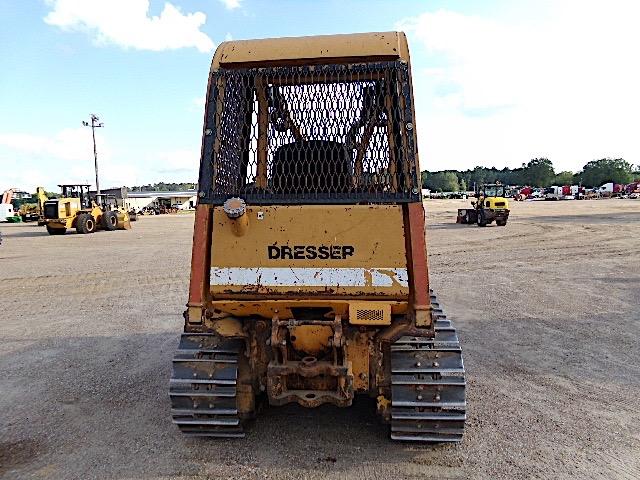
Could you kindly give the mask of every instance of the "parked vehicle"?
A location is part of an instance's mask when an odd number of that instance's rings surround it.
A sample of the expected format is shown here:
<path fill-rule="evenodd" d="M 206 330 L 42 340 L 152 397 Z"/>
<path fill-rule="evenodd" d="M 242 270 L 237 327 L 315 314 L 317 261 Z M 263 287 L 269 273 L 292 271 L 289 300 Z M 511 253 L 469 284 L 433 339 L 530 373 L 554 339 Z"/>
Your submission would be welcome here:
<path fill-rule="evenodd" d="M 231 438 L 244 436 L 244 422 L 259 413 L 259 398 L 274 406 L 296 403 L 311 409 L 326 404 L 348 408 L 357 395 L 370 395 L 381 418 L 390 423 L 391 438 L 398 441 L 461 442 L 466 416 L 464 365 L 457 334 L 429 287 L 425 238 L 425 214 L 419 187 L 413 93 L 407 40 L 402 32 L 362 34 L 233 41 L 221 43 L 214 56 L 209 76 L 199 184 L 200 193 L 195 215 L 189 295 L 183 333 L 175 355 L 169 389 L 173 420 L 186 435 Z M 220 448 L 239 449 L 237 441 Z"/>
<path fill-rule="evenodd" d="M 556 201 L 560 199 L 562 196 L 562 187 L 555 186 L 551 186 L 544 189 L 544 199 L 547 200 L 552 200 Z"/>
<path fill-rule="evenodd" d="M 510 211 L 508 201 L 506 198 L 505 186 L 500 184 L 483 184 L 476 189 L 475 196 L 476 200 L 471 202 L 473 208 L 462 209 L 458 209 L 458 213 L 456 223 L 467 224 L 476 224 L 481 227 L 485 227 L 495 221 L 497 226 L 506 226 Z"/>
<path fill-rule="evenodd" d="M 88 184 L 62 184 L 61 188 L 62 194 L 60 198 L 45 200 L 43 208 L 43 221 L 49 235 L 64 235 L 67 229 L 75 228 L 78 233 L 85 234 L 93 233 L 97 229 L 102 229 L 108 231 L 119 229 L 131 229 L 128 213 L 125 209 L 115 206 L 114 196 L 102 194 L 91 197 Z"/>

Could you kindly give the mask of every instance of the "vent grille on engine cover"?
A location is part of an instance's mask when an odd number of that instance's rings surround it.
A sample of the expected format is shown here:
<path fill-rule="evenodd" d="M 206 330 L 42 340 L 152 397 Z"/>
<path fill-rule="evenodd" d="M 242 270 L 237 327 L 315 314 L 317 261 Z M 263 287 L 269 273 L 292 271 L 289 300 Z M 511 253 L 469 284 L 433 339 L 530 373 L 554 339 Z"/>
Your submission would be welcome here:
<path fill-rule="evenodd" d="M 230 197 L 238 196 L 249 203 L 273 204 L 284 203 L 350 203 L 361 201 L 377 203 L 419 201 L 421 187 L 417 163 L 410 79 L 407 64 L 399 61 L 340 65 L 328 65 L 234 69 L 225 68 L 212 72 L 207 102 L 200 177 L 200 203 L 221 204 Z"/>
<path fill-rule="evenodd" d="M 377 302 L 358 302 L 358 303 L 349 303 L 349 323 L 357 325 L 391 325 L 391 305 L 387 303 Z"/>

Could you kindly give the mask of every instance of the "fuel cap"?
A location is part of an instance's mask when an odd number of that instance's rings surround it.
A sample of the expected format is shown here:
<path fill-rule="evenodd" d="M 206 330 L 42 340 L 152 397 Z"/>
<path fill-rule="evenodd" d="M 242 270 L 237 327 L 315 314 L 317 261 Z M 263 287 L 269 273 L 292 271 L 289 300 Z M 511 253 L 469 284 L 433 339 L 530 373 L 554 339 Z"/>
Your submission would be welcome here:
<path fill-rule="evenodd" d="M 239 218 L 245 213 L 246 209 L 246 204 L 244 200 L 240 198 L 236 197 L 231 197 L 224 202 L 223 207 L 224 212 L 228 215 L 229 218 Z"/>

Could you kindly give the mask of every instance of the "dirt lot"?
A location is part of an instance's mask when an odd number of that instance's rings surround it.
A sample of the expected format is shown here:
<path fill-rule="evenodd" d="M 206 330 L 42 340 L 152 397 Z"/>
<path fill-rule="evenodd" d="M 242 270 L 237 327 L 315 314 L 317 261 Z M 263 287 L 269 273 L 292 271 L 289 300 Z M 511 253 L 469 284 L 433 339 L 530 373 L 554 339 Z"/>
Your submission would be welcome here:
<path fill-rule="evenodd" d="M 93 478 L 350 478 L 640 478 L 640 200 L 516 203 L 507 228 L 453 225 L 454 212 L 467 201 L 427 201 L 431 282 L 460 332 L 468 374 L 468 430 L 460 446 L 417 446 L 390 443 L 385 426 L 378 424 L 373 405 L 364 398 L 348 410 L 326 407 L 308 411 L 297 407 L 269 408 L 250 426 L 246 439 L 226 442 L 183 438 L 169 419 L 168 382 L 171 358 L 181 327 L 188 280 L 192 216 L 143 217 L 130 231 L 50 237 L 37 225 L 1 225 L 4 236 L 0 256 L 0 478 L 88 479 Z"/>

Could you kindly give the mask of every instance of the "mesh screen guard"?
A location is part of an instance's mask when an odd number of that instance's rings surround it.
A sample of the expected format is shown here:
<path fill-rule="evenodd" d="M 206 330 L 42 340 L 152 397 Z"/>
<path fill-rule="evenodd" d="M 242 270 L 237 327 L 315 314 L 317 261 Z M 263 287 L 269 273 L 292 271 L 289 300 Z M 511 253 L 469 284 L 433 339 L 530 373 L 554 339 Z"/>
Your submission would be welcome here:
<path fill-rule="evenodd" d="M 420 189 L 417 168 L 409 71 L 406 63 L 399 62 L 239 69 L 221 69 L 211 74 L 200 175 L 200 199 L 202 203 L 221 204 L 231 196 L 238 196 L 253 204 L 296 203 L 387 203 L 420 201 Z"/>

